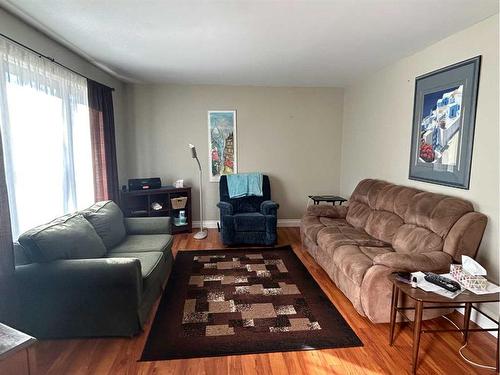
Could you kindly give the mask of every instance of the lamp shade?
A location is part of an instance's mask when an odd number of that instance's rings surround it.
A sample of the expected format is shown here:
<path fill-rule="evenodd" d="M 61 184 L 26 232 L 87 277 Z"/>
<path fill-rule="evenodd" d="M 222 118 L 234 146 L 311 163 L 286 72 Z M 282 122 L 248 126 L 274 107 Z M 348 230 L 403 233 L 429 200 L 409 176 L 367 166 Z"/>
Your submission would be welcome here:
<path fill-rule="evenodd" d="M 197 157 L 196 147 L 192 144 L 189 144 L 189 145 L 191 152 L 192 158 L 196 159 Z"/>

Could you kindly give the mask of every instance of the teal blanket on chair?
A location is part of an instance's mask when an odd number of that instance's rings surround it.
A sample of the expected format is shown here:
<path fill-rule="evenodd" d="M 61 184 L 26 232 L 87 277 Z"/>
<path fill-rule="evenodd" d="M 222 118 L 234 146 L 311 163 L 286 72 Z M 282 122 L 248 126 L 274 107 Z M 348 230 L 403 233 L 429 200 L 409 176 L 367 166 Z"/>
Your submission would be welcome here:
<path fill-rule="evenodd" d="M 238 198 L 248 196 L 263 196 L 262 187 L 263 176 L 262 173 L 243 173 L 239 174 L 235 174 L 227 175 L 227 182 L 228 190 L 230 198 Z"/>

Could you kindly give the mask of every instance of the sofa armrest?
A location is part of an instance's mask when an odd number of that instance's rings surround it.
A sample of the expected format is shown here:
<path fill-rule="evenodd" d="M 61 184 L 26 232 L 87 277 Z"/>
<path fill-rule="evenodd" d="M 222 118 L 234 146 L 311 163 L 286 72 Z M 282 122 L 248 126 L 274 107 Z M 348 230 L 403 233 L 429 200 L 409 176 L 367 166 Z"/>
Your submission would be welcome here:
<path fill-rule="evenodd" d="M 171 217 L 136 217 L 134 218 L 124 218 L 125 225 L 127 234 L 130 235 L 159 234 L 171 234 Z"/>
<path fill-rule="evenodd" d="M 348 209 L 347 206 L 339 205 L 334 206 L 332 205 L 312 205 L 307 208 L 306 215 L 322 217 L 326 217 L 335 218 L 341 219 L 346 218 Z"/>
<path fill-rule="evenodd" d="M 221 218 L 224 216 L 228 216 L 233 215 L 233 207 L 231 203 L 227 202 L 222 202 L 222 201 L 218 203 L 217 206 L 220 210 L 220 214 Z"/>
<path fill-rule="evenodd" d="M 466 255 L 475 258 L 483 236 L 488 220 L 484 214 L 476 212 L 469 212 L 460 218 L 453 226 L 447 235 L 444 242 L 443 251 L 451 255 L 456 262 L 461 262 L 461 256 Z"/>
<path fill-rule="evenodd" d="M 260 206 L 260 210 L 263 215 L 270 215 L 277 216 L 277 211 L 279 207 L 279 204 L 271 200 L 267 200 L 262 202 Z"/>
<path fill-rule="evenodd" d="M 16 267 L 15 274 L 16 282 L 20 285 L 46 289 L 86 289 L 110 287 L 129 287 L 129 290 L 140 296 L 142 293 L 142 284 L 141 265 L 139 259 L 129 258 L 99 258 L 95 259 L 81 259 L 61 260 L 45 263 L 34 263 Z"/>
<path fill-rule="evenodd" d="M 17 317 L 20 328 L 41 338 L 48 338 L 111 335 L 110 336 L 133 335 L 140 330 L 140 323 L 138 319 L 138 311 L 144 305 L 141 266 L 138 259 L 128 258 L 113 259 L 99 258 L 95 259 L 60 260 L 41 264 L 35 263 L 16 267 L 14 275 L 19 306 Z"/>
<path fill-rule="evenodd" d="M 394 271 L 402 271 L 411 272 L 420 271 L 427 272 L 448 270 L 452 261 L 451 256 L 442 251 L 432 251 L 425 253 L 411 253 L 413 254 L 392 252 L 378 255 L 374 257 L 373 262 L 374 265 L 382 265 L 394 269 Z"/>

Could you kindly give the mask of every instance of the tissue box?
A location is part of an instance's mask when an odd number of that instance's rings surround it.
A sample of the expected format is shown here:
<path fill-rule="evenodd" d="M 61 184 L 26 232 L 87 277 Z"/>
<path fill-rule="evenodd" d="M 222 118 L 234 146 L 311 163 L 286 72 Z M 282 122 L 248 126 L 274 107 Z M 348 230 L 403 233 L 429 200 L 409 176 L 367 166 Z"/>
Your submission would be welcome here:
<path fill-rule="evenodd" d="M 481 290 L 486 289 L 488 283 L 486 278 L 482 277 L 484 276 L 473 275 L 464 270 L 463 269 L 462 265 L 456 264 L 450 264 L 450 273 L 453 278 L 459 282 L 466 288 Z"/>

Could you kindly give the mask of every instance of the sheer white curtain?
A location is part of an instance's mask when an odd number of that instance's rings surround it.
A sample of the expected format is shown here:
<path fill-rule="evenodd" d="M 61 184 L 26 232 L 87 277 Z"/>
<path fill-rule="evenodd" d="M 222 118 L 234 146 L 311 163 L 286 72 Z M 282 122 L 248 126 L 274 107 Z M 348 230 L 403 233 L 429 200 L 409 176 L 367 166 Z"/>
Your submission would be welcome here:
<path fill-rule="evenodd" d="M 14 241 L 24 231 L 59 216 L 91 205 L 94 201 L 91 141 L 86 79 L 0 37 L 0 127 L 3 137 L 4 154 Z"/>

